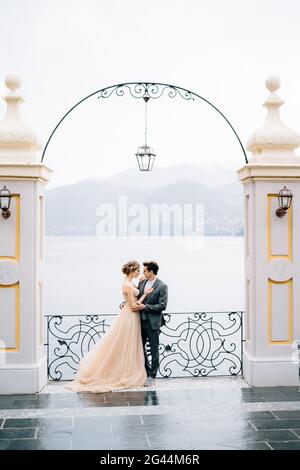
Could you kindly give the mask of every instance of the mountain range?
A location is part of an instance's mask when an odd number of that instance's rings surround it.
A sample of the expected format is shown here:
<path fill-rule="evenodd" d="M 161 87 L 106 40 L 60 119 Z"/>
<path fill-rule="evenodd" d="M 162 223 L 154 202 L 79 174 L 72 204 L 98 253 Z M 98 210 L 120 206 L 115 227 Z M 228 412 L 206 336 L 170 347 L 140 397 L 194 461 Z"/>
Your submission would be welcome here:
<path fill-rule="evenodd" d="M 144 207 L 146 211 L 155 205 L 160 206 L 164 204 L 170 207 L 175 204 L 183 207 L 183 204 L 190 204 L 194 207 L 198 204 L 203 205 L 204 211 L 204 235 L 243 235 L 242 209 L 243 205 L 243 189 L 241 183 L 236 180 L 234 172 L 216 168 L 205 170 L 189 165 L 178 165 L 166 168 L 156 168 L 149 172 L 139 172 L 135 167 L 106 178 L 90 178 L 75 183 L 46 190 L 46 236 L 95 236 L 97 224 L 102 220 L 106 207 L 114 208 L 117 212 L 120 202 L 120 196 L 126 201 L 128 208 Z M 174 231 L 177 223 L 176 218 L 170 222 Z M 134 218 L 128 215 L 128 222 Z M 102 216 L 99 215 L 99 206 L 101 209 Z M 167 223 L 162 220 L 159 224 Z"/>

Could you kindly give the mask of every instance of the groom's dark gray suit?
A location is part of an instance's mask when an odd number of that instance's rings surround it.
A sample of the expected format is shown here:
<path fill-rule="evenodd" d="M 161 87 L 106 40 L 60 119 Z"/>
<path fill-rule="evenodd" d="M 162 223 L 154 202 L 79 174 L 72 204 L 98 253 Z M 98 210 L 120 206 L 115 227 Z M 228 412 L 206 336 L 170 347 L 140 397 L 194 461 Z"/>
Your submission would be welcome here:
<path fill-rule="evenodd" d="M 145 308 L 141 312 L 141 316 L 142 338 L 144 347 L 145 361 L 145 366 L 148 376 L 155 378 L 159 367 L 159 335 L 162 324 L 164 324 L 163 316 L 162 312 L 167 308 L 168 296 L 168 289 L 167 285 L 157 278 L 156 279 L 153 285 L 153 292 L 146 297 L 144 301 Z M 146 348 L 145 346 L 148 339 L 152 357 L 151 366 L 150 366 L 146 352 Z M 139 283 L 139 298 L 143 295 L 147 281 L 147 279 Z"/>

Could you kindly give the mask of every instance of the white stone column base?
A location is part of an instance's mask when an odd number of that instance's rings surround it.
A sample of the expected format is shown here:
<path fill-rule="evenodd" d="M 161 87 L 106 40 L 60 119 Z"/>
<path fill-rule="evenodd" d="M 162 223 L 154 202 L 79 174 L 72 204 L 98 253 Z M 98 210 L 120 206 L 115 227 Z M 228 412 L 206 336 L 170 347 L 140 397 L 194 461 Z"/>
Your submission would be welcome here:
<path fill-rule="evenodd" d="M 35 364 L 2 365 L 0 367 L 0 395 L 21 394 L 30 394 L 40 392 L 47 383 L 47 356 L 45 355 L 39 363 Z"/>
<path fill-rule="evenodd" d="M 243 355 L 243 374 L 246 381 L 250 386 L 258 387 L 293 386 L 300 386 L 299 375 L 299 364 L 287 360 L 287 358 L 275 358 L 263 357 L 253 358 L 245 351 Z"/>

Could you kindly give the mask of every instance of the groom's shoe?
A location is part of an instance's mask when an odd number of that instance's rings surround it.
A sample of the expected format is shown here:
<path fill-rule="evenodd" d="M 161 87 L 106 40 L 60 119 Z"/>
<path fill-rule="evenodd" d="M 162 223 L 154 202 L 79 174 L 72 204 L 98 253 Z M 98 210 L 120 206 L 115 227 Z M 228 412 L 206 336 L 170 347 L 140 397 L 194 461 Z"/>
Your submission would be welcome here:
<path fill-rule="evenodd" d="M 154 378 L 153 378 L 149 376 L 144 384 L 145 387 L 149 387 L 149 386 L 153 385 L 154 381 Z"/>

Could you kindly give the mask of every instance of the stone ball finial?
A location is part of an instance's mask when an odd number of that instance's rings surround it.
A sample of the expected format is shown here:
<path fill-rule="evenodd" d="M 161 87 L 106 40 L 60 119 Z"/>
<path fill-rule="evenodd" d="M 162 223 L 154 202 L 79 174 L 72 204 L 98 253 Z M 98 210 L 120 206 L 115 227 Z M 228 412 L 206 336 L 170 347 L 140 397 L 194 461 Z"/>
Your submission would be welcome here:
<path fill-rule="evenodd" d="M 36 156 L 35 152 L 40 149 L 40 144 L 34 131 L 30 126 L 23 122 L 20 110 L 20 104 L 24 101 L 17 91 L 20 87 L 22 82 L 19 77 L 14 74 L 8 74 L 5 79 L 5 83 L 9 91 L 4 97 L 4 101 L 6 102 L 6 110 L 5 114 L 0 122 L 0 161 L 12 161 L 15 163 L 22 163 L 36 162 Z"/>
<path fill-rule="evenodd" d="M 250 137 L 248 141 L 247 149 L 254 153 L 250 163 L 276 163 L 280 162 L 299 163 L 300 159 L 293 151 L 300 146 L 300 136 L 296 132 L 285 125 L 281 119 L 279 109 L 285 102 L 278 96 L 276 92 L 279 88 L 281 84 L 280 78 L 275 75 L 271 75 L 266 80 L 265 84 L 270 93 L 263 105 L 267 110 L 267 114 L 265 122 L 260 128 L 256 129 Z"/>
<path fill-rule="evenodd" d="M 14 74 L 8 74 L 5 79 L 5 83 L 8 89 L 14 92 L 19 88 L 20 88 L 22 83 L 20 79 Z"/>
<path fill-rule="evenodd" d="M 267 88 L 270 92 L 275 92 L 279 89 L 281 85 L 281 81 L 279 77 L 275 75 L 272 75 L 267 78 L 265 83 Z"/>

